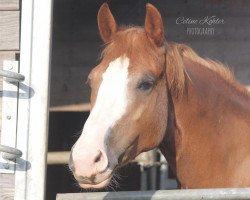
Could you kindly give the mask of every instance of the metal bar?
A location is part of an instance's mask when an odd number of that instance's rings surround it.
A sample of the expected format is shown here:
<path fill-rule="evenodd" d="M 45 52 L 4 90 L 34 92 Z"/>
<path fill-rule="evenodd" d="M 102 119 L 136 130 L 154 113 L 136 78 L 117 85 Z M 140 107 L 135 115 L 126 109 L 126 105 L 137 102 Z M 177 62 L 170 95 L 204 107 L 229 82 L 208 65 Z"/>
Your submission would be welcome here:
<path fill-rule="evenodd" d="M 155 200 L 209 200 L 213 199 L 214 200 L 220 200 L 243 199 L 250 199 L 250 188 L 238 188 L 236 189 L 196 189 L 174 190 L 169 190 L 149 191 L 127 192 L 109 192 L 87 193 L 78 193 L 62 194 L 58 194 L 56 200 L 70 200 L 72 199 L 77 200 L 103 200 L 101 199 L 110 200 L 150 200 L 148 199 Z"/>
<path fill-rule="evenodd" d="M 16 166 L 17 169 L 15 173 L 15 200 L 23 199 L 28 200 L 41 200 L 45 199 L 46 167 L 47 145 L 48 121 L 49 90 L 50 76 L 50 58 L 51 36 L 51 32 L 52 10 L 53 0 L 22 0 L 21 33 L 20 73 L 25 76 L 25 81 L 20 86 L 19 91 L 19 95 L 21 95 L 20 91 L 25 90 L 26 97 L 24 96 L 18 100 L 18 113 L 17 136 L 17 148 L 23 151 L 23 155 L 22 159 L 16 159 L 20 164 Z"/>
<path fill-rule="evenodd" d="M 18 150 L 18 149 L 3 145 L 0 145 L 0 152 L 4 152 L 3 153 L 2 157 L 5 159 L 14 161 L 12 160 L 15 160 L 16 158 L 20 158 L 22 155 L 22 151 Z"/>
<path fill-rule="evenodd" d="M 0 69 L 0 76 L 2 76 L 8 79 L 5 80 L 8 82 L 21 82 L 25 80 L 25 76 L 21 74 L 14 72 L 9 71 Z"/>
<path fill-rule="evenodd" d="M 178 188 L 177 185 L 177 183 L 175 179 L 170 179 L 168 176 L 169 169 L 169 165 L 167 164 L 163 164 L 161 165 L 160 166 L 160 188 L 161 190 L 168 189 L 174 189 Z M 161 164 L 162 163 L 166 162 L 165 158 L 162 153 L 160 159 Z"/>
<path fill-rule="evenodd" d="M 166 189 L 167 189 L 166 186 L 166 182 L 168 178 L 168 165 L 164 165 L 160 166 L 160 188 L 161 190 Z M 162 153 L 160 156 L 160 161 L 165 161 L 165 158 Z"/>
<path fill-rule="evenodd" d="M 141 164 L 140 166 L 140 190 L 142 191 L 146 191 L 148 189 L 148 185 L 147 180 L 148 174 L 147 172 Z"/>
<path fill-rule="evenodd" d="M 152 165 L 157 161 L 157 150 L 155 149 L 151 151 L 152 155 L 152 162 L 153 162 L 151 167 L 150 168 L 149 175 L 150 173 L 150 188 L 148 189 L 152 190 L 156 190 L 157 182 L 157 169 L 156 165 Z"/>

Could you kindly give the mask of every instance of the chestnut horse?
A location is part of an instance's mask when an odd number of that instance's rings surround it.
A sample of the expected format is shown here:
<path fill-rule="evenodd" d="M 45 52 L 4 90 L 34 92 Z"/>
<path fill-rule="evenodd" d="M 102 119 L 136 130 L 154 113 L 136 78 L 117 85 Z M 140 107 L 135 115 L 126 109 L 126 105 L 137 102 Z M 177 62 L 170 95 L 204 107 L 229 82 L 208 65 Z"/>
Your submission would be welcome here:
<path fill-rule="evenodd" d="M 108 5 L 104 2 L 98 13 L 98 24 L 100 35 L 106 46 L 102 54 L 101 63 L 93 69 L 89 76 L 89 82 L 92 89 L 91 96 L 91 112 L 84 126 L 82 134 L 72 149 L 69 165 L 77 181 L 82 188 L 101 188 L 108 185 L 116 169 L 132 160 L 140 153 L 158 147 L 166 158 L 181 188 L 213 188 L 236 187 L 250 187 L 250 93 L 235 80 L 231 72 L 220 63 L 199 57 L 192 49 L 184 45 L 165 42 L 163 22 L 160 14 L 154 6 L 147 4 L 144 28 L 136 27 L 118 27 Z"/>

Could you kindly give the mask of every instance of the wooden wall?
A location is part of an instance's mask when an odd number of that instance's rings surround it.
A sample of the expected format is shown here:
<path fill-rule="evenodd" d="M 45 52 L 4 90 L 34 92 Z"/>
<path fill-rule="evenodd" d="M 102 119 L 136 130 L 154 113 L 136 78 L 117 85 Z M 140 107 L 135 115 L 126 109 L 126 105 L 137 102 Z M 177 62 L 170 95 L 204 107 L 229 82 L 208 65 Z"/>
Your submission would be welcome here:
<path fill-rule="evenodd" d="M 244 84 L 250 86 L 250 1 L 242 0 L 235 1 L 233 0 L 194 0 L 190 1 L 184 0 L 178 0 L 174 1 L 168 0 L 149 1 L 158 8 L 163 18 L 167 41 L 172 41 L 180 43 L 185 43 L 189 45 L 202 56 L 218 60 L 229 65 L 235 73 L 237 78 Z M 99 63 L 99 58 L 103 45 L 98 32 L 96 17 L 99 7 L 105 0 L 86 0 L 82 1 L 78 0 L 54 0 L 54 11 L 52 56 L 51 91 L 51 105 L 55 110 L 62 111 L 65 106 L 69 110 L 74 111 L 78 109 L 83 110 L 83 107 L 72 106 L 88 102 L 90 91 L 88 86 L 84 84 L 91 69 Z M 148 0 L 115 0 L 117 1 L 109 1 L 110 8 L 116 19 L 119 24 L 132 24 L 142 26 L 144 22 L 145 12 L 145 6 Z M 183 24 L 180 25 L 176 24 L 176 19 L 181 16 L 198 19 L 208 16 L 216 16 L 225 20 L 225 24 L 206 26 L 214 28 L 214 34 L 202 36 L 200 35 L 188 35 L 185 30 L 190 26 Z"/>
<path fill-rule="evenodd" d="M 0 0 L 0 69 L 4 68 L 3 67 L 3 60 L 17 60 L 19 57 L 19 48 L 20 26 L 20 9 L 19 0 Z M 14 174 L 0 174 L 0 200 L 5 200 L 14 199 Z M 1 97 L 0 99 L 0 130 L 1 128 L 1 106 L 2 108 Z M 2 79 L 0 76 L 0 91 L 2 91 Z M 1 134 L 0 137 L 1 139 Z"/>

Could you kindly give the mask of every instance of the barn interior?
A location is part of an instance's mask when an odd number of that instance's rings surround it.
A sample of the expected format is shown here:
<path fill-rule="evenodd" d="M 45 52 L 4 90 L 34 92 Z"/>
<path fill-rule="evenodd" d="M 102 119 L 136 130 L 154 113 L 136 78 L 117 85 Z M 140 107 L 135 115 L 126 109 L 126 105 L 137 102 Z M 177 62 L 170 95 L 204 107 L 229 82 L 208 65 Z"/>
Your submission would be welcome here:
<path fill-rule="evenodd" d="M 100 54 L 104 46 L 99 36 L 96 17 L 99 8 L 104 1 L 98 0 L 54 0 L 53 17 L 53 30 L 51 63 L 50 106 L 48 152 L 69 151 L 79 136 L 86 120 L 89 114 L 89 104 L 90 88 L 85 83 L 88 75 L 92 68 L 99 63 Z M 145 10 L 146 3 L 150 2 L 158 8 L 162 16 L 164 23 L 166 40 L 189 45 L 201 56 L 217 60 L 228 65 L 242 84 L 250 87 L 250 72 L 249 68 L 250 58 L 249 54 L 250 50 L 250 2 L 244 1 L 223 0 L 219 1 L 215 0 L 175 0 L 177 1 L 165 0 L 150 1 L 144 0 L 129 0 L 125 1 L 119 0 L 108 1 L 111 10 L 116 19 L 118 24 L 141 26 L 144 24 Z M 77 185 L 66 163 L 62 164 L 52 164 L 48 163 L 47 170 L 46 198 L 49 200 L 55 199 L 56 193 L 67 193 L 83 191 Z M 119 171 L 122 177 L 119 185 L 113 189 L 116 191 L 132 191 L 141 189 L 141 166 L 137 163 L 133 163 Z M 199 20 L 214 16 L 225 21 L 223 23 L 210 25 L 206 23 L 200 27 L 209 32 L 202 34 L 197 34 L 186 31 L 197 26 L 186 22 L 178 23 L 177 19 L 181 17 Z M 145 167 L 145 171 L 155 175 L 144 180 L 149 183 L 144 188 L 145 190 L 156 189 L 162 189 L 159 184 L 161 167 L 152 165 L 152 167 Z M 169 172 L 169 178 L 173 180 L 172 172 Z M 173 188 L 173 185 L 166 185 L 166 188 Z M 157 153 L 156 159 L 161 159 Z M 150 168 L 154 168 L 155 174 Z M 154 179 L 155 184 L 151 184 Z"/>

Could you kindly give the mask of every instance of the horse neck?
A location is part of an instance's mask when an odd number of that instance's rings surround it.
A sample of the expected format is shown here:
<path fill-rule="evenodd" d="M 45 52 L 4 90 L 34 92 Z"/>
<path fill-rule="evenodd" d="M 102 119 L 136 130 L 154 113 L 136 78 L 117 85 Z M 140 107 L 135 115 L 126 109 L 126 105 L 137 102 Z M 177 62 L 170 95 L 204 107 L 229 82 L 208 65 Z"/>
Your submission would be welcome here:
<path fill-rule="evenodd" d="M 246 120 L 250 124 L 250 98 L 248 94 L 243 92 L 245 90 L 237 85 L 233 85 L 226 80 L 214 71 L 206 67 L 202 66 L 189 60 L 185 60 L 186 80 L 186 86 L 184 94 L 181 98 L 176 98 L 169 91 L 169 103 L 168 107 L 169 111 L 168 120 L 168 124 L 165 136 L 160 146 L 162 152 L 168 161 L 171 168 L 176 175 L 182 186 L 185 185 L 186 177 L 185 171 L 189 168 L 189 172 L 191 176 L 190 170 L 196 171 L 195 167 L 200 167 L 195 159 L 200 156 L 205 156 L 209 153 L 214 153 L 207 150 L 212 151 L 214 143 L 218 141 L 217 138 L 218 134 L 223 134 L 222 138 L 228 136 L 224 133 L 228 133 L 231 138 L 233 136 L 227 132 L 234 131 L 234 126 L 230 127 L 228 123 L 238 120 L 238 125 L 243 127 L 243 129 L 250 130 L 250 126 L 245 124 Z M 201 145 L 205 146 L 204 151 L 200 151 Z M 206 160 L 198 162 L 202 162 L 206 164 Z"/>

